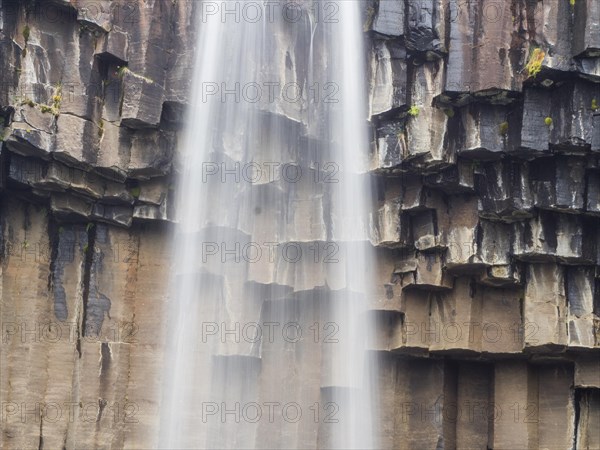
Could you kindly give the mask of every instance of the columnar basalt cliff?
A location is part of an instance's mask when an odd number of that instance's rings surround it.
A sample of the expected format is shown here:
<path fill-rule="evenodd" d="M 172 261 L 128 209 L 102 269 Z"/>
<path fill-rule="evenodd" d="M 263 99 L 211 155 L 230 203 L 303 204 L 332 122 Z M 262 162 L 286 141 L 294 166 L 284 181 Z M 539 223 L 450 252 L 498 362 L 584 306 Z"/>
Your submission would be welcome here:
<path fill-rule="evenodd" d="M 371 269 L 377 286 L 369 310 L 378 323 L 376 340 L 369 342 L 374 363 L 379 365 L 378 441 L 384 449 L 600 449 L 600 206 L 600 6 L 592 0 L 365 0 L 362 4 L 368 63 L 371 147 L 365 148 L 377 197 L 372 200 L 371 237 L 378 259 Z M 180 168 L 178 152 L 189 92 L 201 2 L 177 0 L 116 1 L 100 0 L 0 0 L 0 78 L 1 302 L 0 382 L 1 448 L 153 448 L 157 443 L 169 292 L 170 248 L 175 180 Z M 328 166 L 314 165 L 322 182 L 289 190 L 273 179 L 258 185 L 257 204 L 232 219 L 231 229 L 306 246 L 327 241 L 332 219 L 326 201 Z M 303 114 L 313 93 L 302 57 L 311 35 L 310 15 L 288 15 L 289 25 L 272 38 L 281 64 L 263 69 L 268 81 L 305 87 L 298 100 L 265 102 L 264 114 L 277 129 L 303 136 L 298 148 L 281 150 L 295 164 L 319 159 L 319 121 Z M 257 389 L 264 393 L 290 374 L 319 381 L 313 368 L 327 358 L 327 343 L 307 340 L 285 346 L 288 374 L 273 373 L 280 343 L 261 343 Z M 253 264 L 246 278 L 262 289 L 281 288 L 290 304 L 332 283 L 331 277 L 308 266 L 278 260 L 269 265 Z M 318 448 L 324 432 L 311 416 L 310 423 L 286 424 L 290 447 Z M 297 208 L 286 229 L 275 229 L 267 219 L 293 202 Z M 322 319 L 316 303 L 307 315 L 289 318 L 307 330 Z M 230 131 L 231 162 L 242 160 L 234 124 L 223 123 Z M 293 380 L 283 386 L 292 401 L 304 398 Z M 266 447 L 282 426 L 259 429 Z M 263 308 L 267 317 L 278 317 L 276 304 Z M 327 58 L 326 50 L 315 47 L 315 58 Z M 247 146 L 260 146 L 261 132 Z M 299 1 L 306 12 L 312 2 Z"/>

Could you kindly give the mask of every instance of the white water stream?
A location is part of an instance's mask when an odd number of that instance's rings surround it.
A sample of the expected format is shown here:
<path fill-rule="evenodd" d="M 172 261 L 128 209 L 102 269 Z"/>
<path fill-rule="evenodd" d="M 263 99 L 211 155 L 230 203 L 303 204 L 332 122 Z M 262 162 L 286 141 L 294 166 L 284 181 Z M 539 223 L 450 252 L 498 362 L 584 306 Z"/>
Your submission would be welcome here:
<path fill-rule="evenodd" d="M 363 174 L 368 151 L 366 92 L 362 24 L 359 1 L 298 2 L 292 9 L 289 2 L 207 1 L 198 6 L 199 26 L 194 77 L 187 123 L 182 144 L 182 171 L 178 188 L 178 224 L 173 243 L 173 269 L 167 356 L 164 369 L 164 388 L 160 410 L 160 448 L 366 448 L 378 446 L 373 436 L 376 369 L 367 359 L 366 347 L 374 331 L 366 311 L 371 281 L 366 273 L 374 261 L 366 230 L 371 193 L 368 177 Z"/>

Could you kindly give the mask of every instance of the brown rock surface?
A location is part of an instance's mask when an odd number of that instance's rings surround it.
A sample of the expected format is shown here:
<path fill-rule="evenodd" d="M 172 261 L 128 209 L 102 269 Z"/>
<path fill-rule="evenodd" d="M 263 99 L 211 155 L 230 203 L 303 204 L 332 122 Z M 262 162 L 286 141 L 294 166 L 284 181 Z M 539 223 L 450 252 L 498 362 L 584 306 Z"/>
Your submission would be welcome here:
<path fill-rule="evenodd" d="M 505 1 L 381 0 L 364 2 L 371 127 L 370 175 L 377 189 L 370 220 L 370 238 L 377 257 L 370 274 L 375 292 L 370 308 L 378 323 L 376 341 L 369 344 L 379 369 L 378 430 L 381 448 L 471 449 L 599 448 L 600 392 L 600 122 L 600 9 L 595 0 Z M 177 150 L 192 78 L 198 1 L 0 1 L 0 293 L 1 448 L 151 448 L 156 446 L 169 304 L 170 224 L 174 217 L 173 190 L 181 164 Z M 328 242 L 333 217 L 327 206 L 328 183 L 298 183 L 293 189 L 279 178 L 239 188 L 246 202 L 238 216 L 213 197 L 214 215 L 244 243 L 253 238 L 298 246 L 306 252 Z M 296 320 L 305 328 L 328 321 L 318 292 L 348 285 L 334 270 L 307 260 L 293 265 L 278 253 L 273 260 L 253 264 L 243 273 L 236 272 L 253 303 L 262 307 L 260 320 Z M 241 136 L 235 124 L 223 123 L 223 150 L 231 162 L 293 162 L 310 167 L 312 176 L 325 174 L 320 128 L 306 118 L 306 94 L 300 102 L 262 105 L 253 136 Z M 287 347 L 279 341 L 258 346 L 223 344 L 223 355 L 247 358 L 246 372 L 253 385 L 252 398 L 267 401 L 282 398 L 308 405 L 327 398 L 328 381 L 320 373 L 333 348 L 308 340 Z M 265 77 L 300 84 L 307 83 L 305 24 L 280 28 L 271 38 L 279 63 L 265 69 Z M 290 447 L 317 448 L 332 430 L 311 420 L 247 426 L 244 437 L 275 446 L 288 436 Z M 266 139 L 279 154 L 241 154 L 240 142 L 258 148 Z M 264 286 L 277 292 L 278 304 L 262 304 Z M 299 145 L 291 146 L 275 131 L 302 135 Z M 215 446 L 231 443 L 225 426 L 212 440 Z M 282 352 L 287 373 L 276 372 Z M 327 58 L 327 51 L 316 44 L 317 57 Z M 234 307 L 231 320 L 243 313 Z M 260 215 L 253 201 L 261 199 Z M 286 227 L 275 226 L 285 216 Z"/>

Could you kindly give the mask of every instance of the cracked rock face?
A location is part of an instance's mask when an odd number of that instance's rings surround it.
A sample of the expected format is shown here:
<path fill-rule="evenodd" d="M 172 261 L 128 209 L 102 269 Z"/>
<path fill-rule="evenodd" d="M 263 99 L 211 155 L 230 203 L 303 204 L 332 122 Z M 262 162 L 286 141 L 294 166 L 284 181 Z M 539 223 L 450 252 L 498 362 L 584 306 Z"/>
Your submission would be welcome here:
<path fill-rule="evenodd" d="M 600 8 L 595 0 L 494 1 L 404 0 L 363 1 L 371 143 L 365 150 L 376 192 L 369 221 L 370 239 L 378 259 L 369 269 L 375 292 L 369 309 L 379 325 L 371 354 L 379 368 L 378 437 L 382 448 L 599 448 L 600 376 Z M 176 177 L 181 164 L 178 151 L 192 75 L 199 1 L 0 1 L 0 216 L 1 284 L 0 397 L 2 409 L 1 448 L 149 448 L 156 447 L 169 299 L 170 235 Z M 304 249 L 327 240 L 329 208 L 325 183 L 290 187 L 277 177 L 244 188 L 263 203 L 223 217 L 224 223 L 244 236 L 255 234 L 283 243 L 298 242 Z M 252 301 L 259 302 L 264 289 L 277 290 L 287 306 L 265 304 L 260 320 L 280 319 L 291 311 L 304 311 L 289 317 L 307 327 L 324 319 L 315 291 L 339 281 L 308 263 L 293 265 L 278 256 L 267 264 L 253 264 L 244 275 Z M 286 142 L 272 130 L 303 135 L 296 147 L 281 146 L 280 163 L 326 162 L 318 120 L 307 118 L 301 102 L 276 101 L 262 106 L 254 147 L 265 139 Z M 280 377 L 273 363 L 285 346 L 288 371 L 308 383 L 319 383 L 320 360 L 331 350 L 324 343 L 304 342 L 295 345 L 252 348 L 261 364 L 247 369 L 259 390 L 269 391 Z M 305 23 L 281 28 L 272 37 L 272 49 L 279 63 L 264 69 L 265 79 L 302 84 L 307 81 Z M 322 426 L 304 422 L 287 428 L 305 448 L 317 448 L 325 438 Z M 223 152 L 233 161 L 241 161 L 240 145 L 249 139 L 224 120 Z M 267 218 L 288 213 L 288 226 L 276 229 Z M 260 429 L 267 445 L 279 430 Z M 290 398 L 303 398 L 304 392 L 289 384 Z M 264 165 L 274 156 L 259 154 L 252 160 Z M 327 50 L 316 46 L 316 57 L 327 58 Z M 61 417 L 51 421 L 59 405 Z"/>

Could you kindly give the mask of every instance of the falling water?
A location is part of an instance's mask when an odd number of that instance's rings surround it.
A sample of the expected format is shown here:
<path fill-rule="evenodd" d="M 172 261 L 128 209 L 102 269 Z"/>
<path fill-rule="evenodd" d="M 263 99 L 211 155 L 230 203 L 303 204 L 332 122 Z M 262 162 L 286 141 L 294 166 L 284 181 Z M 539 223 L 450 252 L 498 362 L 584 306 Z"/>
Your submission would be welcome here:
<path fill-rule="evenodd" d="M 367 361 L 367 347 L 374 329 L 367 313 L 372 257 L 367 237 L 370 184 L 364 169 L 368 152 L 366 88 L 360 2 L 340 1 L 287 3 L 227 1 L 201 3 L 194 79 L 182 151 L 182 169 L 178 188 L 178 223 L 173 245 L 174 257 L 165 379 L 161 412 L 160 447 L 167 448 L 367 448 L 377 446 L 373 435 L 375 367 Z"/>

